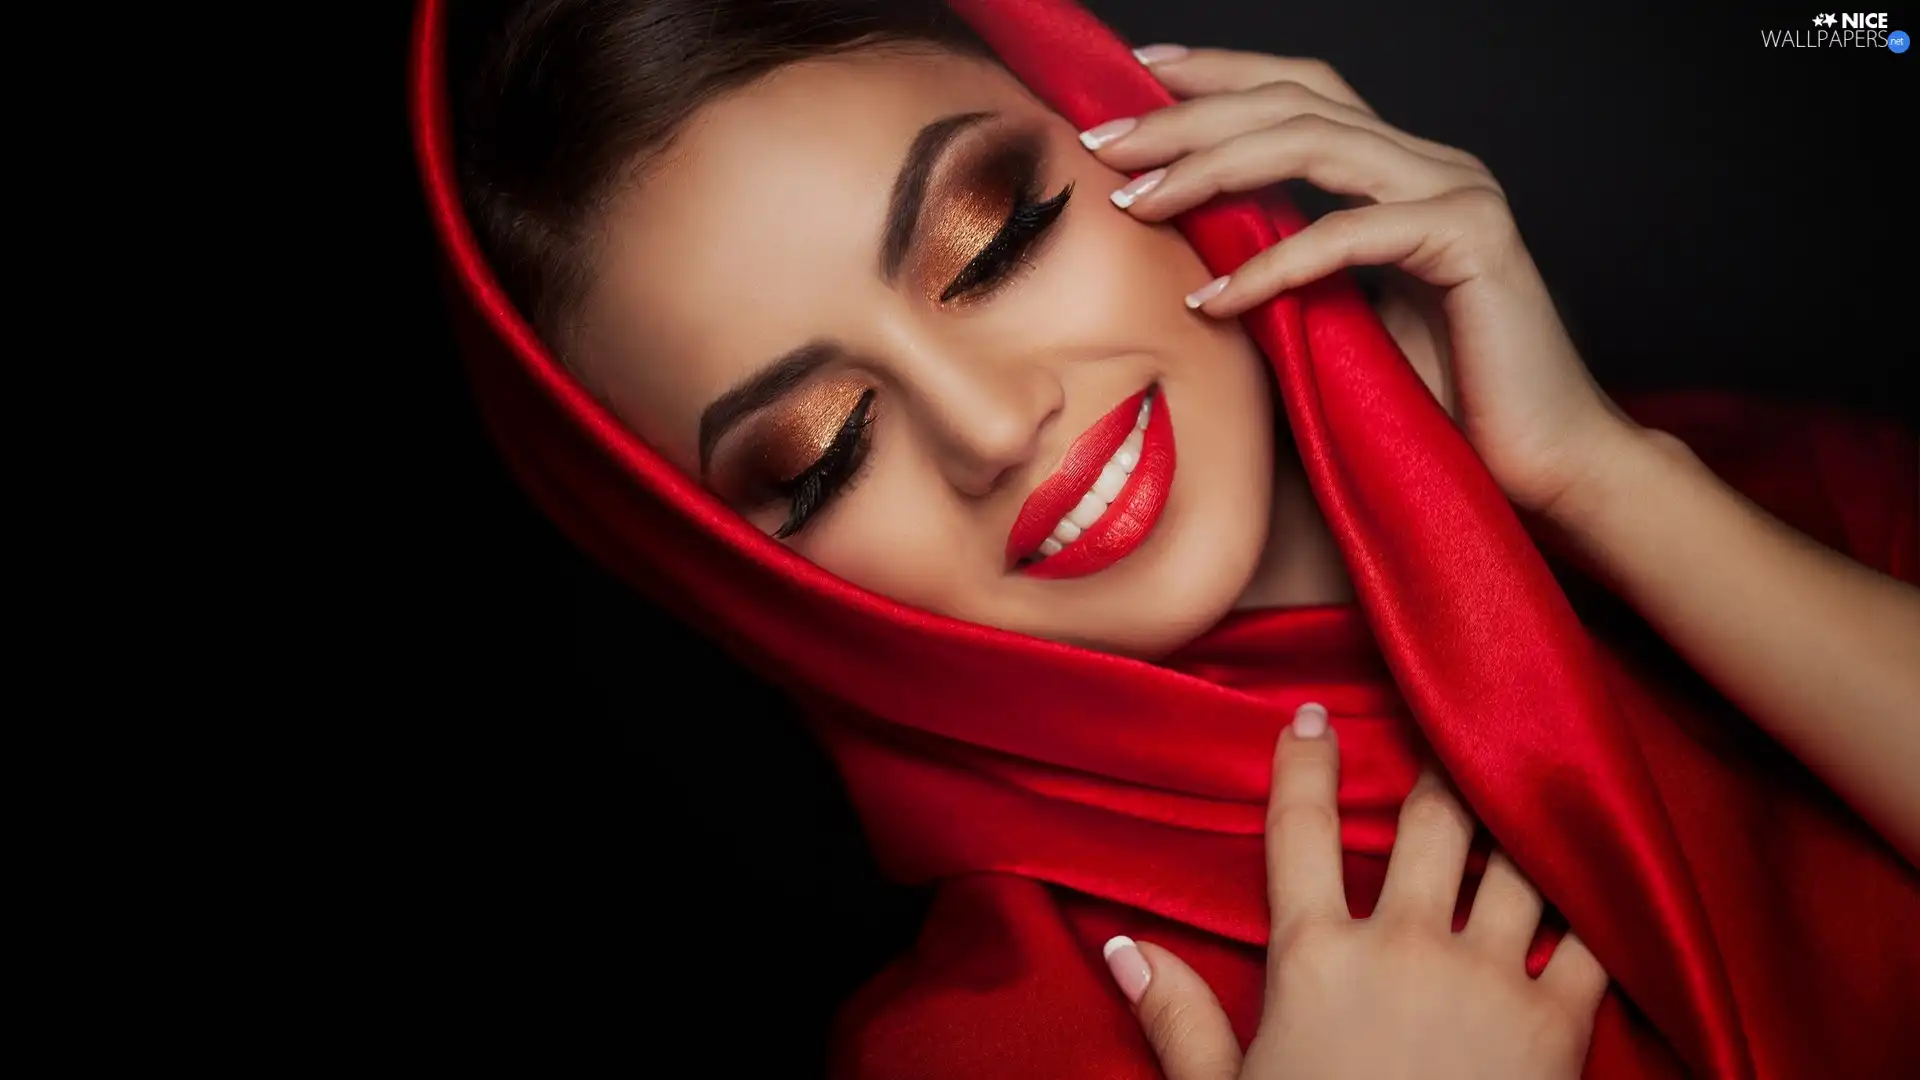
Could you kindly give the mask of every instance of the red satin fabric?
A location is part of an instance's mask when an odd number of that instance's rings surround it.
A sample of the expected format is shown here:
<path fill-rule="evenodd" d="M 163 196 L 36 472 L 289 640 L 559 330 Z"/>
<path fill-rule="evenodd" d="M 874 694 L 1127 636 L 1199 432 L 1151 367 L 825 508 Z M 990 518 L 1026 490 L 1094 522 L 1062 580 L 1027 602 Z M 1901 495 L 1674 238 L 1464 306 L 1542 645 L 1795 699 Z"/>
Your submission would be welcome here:
<path fill-rule="evenodd" d="M 447 260 L 452 304 L 481 407 L 518 479 L 578 544 L 804 700 L 848 784 L 882 864 L 902 880 L 942 883 L 920 943 L 845 1009 L 835 1067 L 844 1077 L 1152 1077 L 1158 1069 L 1098 955 L 1105 937 L 1122 932 L 1173 946 L 1212 982 L 1244 1040 L 1256 1024 L 1266 912 L 1259 832 L 1271 743 L 1301 701 L 1326 703 L 1343 746 L 1342 807 L 1351 901 L 1363 913 L 1376 897 L 1396 811 L 1425 752 L 1437 755 L 1488 829 L 1591 945 L 1618 983 L 1599 1019 L 1588 1075 L 1885 1076 L 1920 1061 L 1920 879 L 1799 767 L 1720 702 L 1690 699 L 1595 641 L 1497 488 L 1350 283 L 1337 277 L 1264 305 L 1244 321 L 1273 363 L 1291 429 L 1359 592 L 1358 605 L 1238 615 L 1167 664 L 1149 665 L 941 619 L 857 589 L 798 559 L 741 521 L 632 437 L 556 365 L 503 295 L 477 251 L 454 186 L 443 65 L 445 0 L 420 3 L 410 93 L 426 192 Z M 1837 547 L 1911 581 L 1917 574 L 1914 440 L 1826 415 L 1692 397 L 1648 404 L 1641 419 L 1676 432 L 1768 508 Z M 1080 127 L 1166 105 L 1170 99 L 1106 27 L 1068 0 L 959 0 L 954 4 L 1034 91 Z M 1214 271 L 1225 273 L 1304 222 L 1285 204 L 1229 199 L 1185 218 L 1181 228 Z"/>

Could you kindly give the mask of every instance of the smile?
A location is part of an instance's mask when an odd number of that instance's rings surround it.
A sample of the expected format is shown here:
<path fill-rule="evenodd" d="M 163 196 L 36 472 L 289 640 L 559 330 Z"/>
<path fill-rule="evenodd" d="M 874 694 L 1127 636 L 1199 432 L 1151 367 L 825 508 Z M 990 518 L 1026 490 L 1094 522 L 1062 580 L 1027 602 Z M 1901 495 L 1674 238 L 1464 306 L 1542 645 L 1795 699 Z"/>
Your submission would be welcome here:
<path fill-rule="evenodd" d="M 1152 386 L 1123 402 L 1073 442 L 1058 469 L 1028 497 L 1010 533 L 1007 548 L 1008 566 L 1031 577 L 1055 579 L 1083 576 L 1105 569 L 1139 548 L 1165 508 L 1175 465 L 1173 430 L 1164 398 Z"/>

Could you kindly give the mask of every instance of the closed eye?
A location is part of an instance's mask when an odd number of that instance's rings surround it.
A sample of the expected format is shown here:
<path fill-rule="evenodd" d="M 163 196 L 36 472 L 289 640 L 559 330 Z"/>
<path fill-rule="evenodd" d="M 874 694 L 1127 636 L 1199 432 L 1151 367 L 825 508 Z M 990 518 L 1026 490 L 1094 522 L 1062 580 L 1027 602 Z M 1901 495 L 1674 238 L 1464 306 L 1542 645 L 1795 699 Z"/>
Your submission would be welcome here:
<path fill-rule="evenodd" d="M 1025 263 L 1027 256 L 1059 218 L 1071 198 L 1073 186 L 1070 182 L 1057 194 L 1043 201 L 1038 200 L 1037 179 L 1029 181 L 1021 191 L 1000 230 L 976 256 L 968 262 L 940 294 L 942 304 L 958 299 L 978 299 L 990 294 L 1008 280 L 1014 271 Z"/>

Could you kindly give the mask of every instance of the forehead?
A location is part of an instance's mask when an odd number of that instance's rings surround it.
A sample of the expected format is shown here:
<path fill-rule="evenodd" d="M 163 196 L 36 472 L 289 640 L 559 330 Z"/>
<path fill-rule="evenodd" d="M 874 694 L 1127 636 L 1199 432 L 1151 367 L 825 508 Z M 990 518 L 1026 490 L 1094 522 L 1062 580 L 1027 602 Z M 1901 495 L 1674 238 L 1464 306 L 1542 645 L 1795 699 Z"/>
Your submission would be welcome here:
<path fill-rule="evenodd" d="M 618 368 L 608 379 L 605 360 L 596 361 L 611 394 L 635 396 L 645 412 L 662 399 L 708 398 L 786 350 L 871 311 L 878 282 L 878 244 L 895 175 L 920 127 L 945 115 L 986 110 L 1027 117 L 1046 111 L 1009 75 L 991 63 L 946 53 L 866 52 L 794 64 L 705 106 L 610 213 L 599 262 L 599 281 L 587 312 L 587 340 Z"/>

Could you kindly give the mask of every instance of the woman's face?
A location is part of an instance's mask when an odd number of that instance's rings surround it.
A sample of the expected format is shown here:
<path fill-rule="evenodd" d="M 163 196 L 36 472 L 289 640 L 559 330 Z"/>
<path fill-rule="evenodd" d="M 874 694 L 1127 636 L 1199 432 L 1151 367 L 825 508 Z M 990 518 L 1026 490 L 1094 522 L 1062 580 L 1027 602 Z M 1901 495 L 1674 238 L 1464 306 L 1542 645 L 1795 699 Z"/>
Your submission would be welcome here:
<path fill-rule="evenodd" d="M 1074 129 L 996 66 L 944 53 L 869 52 L 798 64 L 707 106 L 610 212 L 596 285 L 571 351 L 584 380 L 642 437 L 757 524 L 821 567 L 868 590 L 951 617 L 1104 651 L 1152 657 L 1182 645 L 1224 616 L 1245 591 L 1266 542 L 1273 477 L 1273 414 L 1264 361 L 1241 330 L 1187 311 L 1182 297 L 1212 277 L 1177 231 L 1134 221 L 1106 197 L 1126 180 L 1084 151 Z"/>

